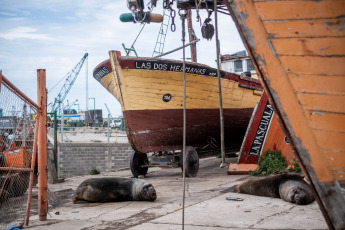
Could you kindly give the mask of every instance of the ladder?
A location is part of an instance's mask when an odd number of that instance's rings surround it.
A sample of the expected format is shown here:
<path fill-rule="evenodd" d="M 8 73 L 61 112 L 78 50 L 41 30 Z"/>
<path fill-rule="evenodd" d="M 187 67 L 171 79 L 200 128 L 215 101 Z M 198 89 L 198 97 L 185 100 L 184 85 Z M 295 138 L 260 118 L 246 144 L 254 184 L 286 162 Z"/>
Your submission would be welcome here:
<path fill-rule="evenodd" d="M 159 55 L 163 53 L 164 45 L 167 32 L 170 21 L 170 16 L 169 11 L 168 9 L 164 9 L 163 12 L 163 21 L 161 24 L 161 25 L 157 38 L 156 44 L 153 52 L 152 57 Z"/>

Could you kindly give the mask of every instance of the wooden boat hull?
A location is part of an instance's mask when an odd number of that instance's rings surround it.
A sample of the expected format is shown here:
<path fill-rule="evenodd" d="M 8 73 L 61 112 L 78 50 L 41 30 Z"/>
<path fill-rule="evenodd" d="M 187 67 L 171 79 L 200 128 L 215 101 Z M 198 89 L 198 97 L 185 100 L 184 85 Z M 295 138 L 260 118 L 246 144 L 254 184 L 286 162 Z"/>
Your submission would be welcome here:
<path fill-rule="evenodd" d="M 321 0 L 317 1 L 301 0 L 292 1 L 288 0 L 275 1 L 267 0 L 257 1 L 235 0 L 233 1 L 224 1 L 235 22 L 258 74 L 283 127 L 290 139 L 294 149 L 304 169 L 316 192 L 318 201 L 330 229 L 345 229 L 345 200 L 342 194 L 340 186 L 345 186 L 345 60 L 345 21 L 344 17 L 345 7 L 345 0 Z"/>
<path fill-rule="evenodd" d="M 131 140 L 134 144 L 136 151 L 144 153 L 155 151 L 172 150 L 178 150 L 182 148 L 183 120 L 183 111 L 178 109 L 171 109 L 169 110 L 141 110 L 137 111 L 131 110 L 123 112 L 127 119 L 127 123 L 131 124 Z M 186 109 L 186 115 L 187 119 L 186 140 L 187 145 L 201 148 L 209 146 L 215 148 L 220 148 L 220 132 L 219 109 Z M 242 141 L 253 109 L 249 108 L 243 109 L 225 109 L 223 112 L 225 122 L 224 126 L 225 132 L 225 142 L 227 148 L 239 149 Z"/>
<path fill-rule="evenodd" d="M 137 58 L 121 57 L 119 52 L 110 52 L 113 56 L 113 68 L 110 60 L 103 62 L 94 69 L 94 77 L 121 103 L 129 141 L 136 152 L 145 153 L 156 151 L 182 150 L 183 124 L 183 81 L 182 62 L 177 61 L 147 58 Z M 204 65 L 187 63 L 186 67 L 187 95 L 186 103 L 187 135 L 187 145 L 202 148 L 206 147 L 220 148 L 219 101 L 216 69 Z M 257 80 L 228 73 L 222 72 L 223 109 L 225 125 L 225 147 L 239 149 L 253 109 L 262 94 L 261 84 Z"/>

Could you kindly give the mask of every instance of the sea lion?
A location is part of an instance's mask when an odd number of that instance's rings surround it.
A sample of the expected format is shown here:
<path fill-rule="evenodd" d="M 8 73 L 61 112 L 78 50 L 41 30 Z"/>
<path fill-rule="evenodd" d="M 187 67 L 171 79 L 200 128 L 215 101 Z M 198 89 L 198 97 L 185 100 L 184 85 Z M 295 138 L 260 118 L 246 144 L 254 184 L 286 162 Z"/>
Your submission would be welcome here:
<path fill-rule="evenodd" d="M 273 175 L 262 177 L 255 179 L 248 179 L 243 182 L 235 187 L 234 192 L 269 197 L 280 198 L 288 202 L 295 203 L 301 205 L 305 205 L 310 203 L 315 200 L 311 189 L 308 184 L 304 181 L 303 176 L 295 173 L 285 173 L 283 174 Z"/>
<path fill-rule="evenodd" d="M 279 185 L 279 190 L 280 198 L 288 202 L 295 203 L 301 205 L 303 205 L 311 203 L 315 200 L 314 196 L 310 187 L 304 180 L 287 180 Z"/>
<path fill-rule="evenodd" d="M 77 204 L 79 200 L 84 200 L 90 202 L 96 202 L 119 201 L 154 201 L 157 197 L 156 192 L 153 186 L 145 180 L 133 178 L 125 178 L 114 177 L 110 178 L 96 178 L 88 179 L 82 182 L 77 188 L 74 194 L 72 202 Z"/>

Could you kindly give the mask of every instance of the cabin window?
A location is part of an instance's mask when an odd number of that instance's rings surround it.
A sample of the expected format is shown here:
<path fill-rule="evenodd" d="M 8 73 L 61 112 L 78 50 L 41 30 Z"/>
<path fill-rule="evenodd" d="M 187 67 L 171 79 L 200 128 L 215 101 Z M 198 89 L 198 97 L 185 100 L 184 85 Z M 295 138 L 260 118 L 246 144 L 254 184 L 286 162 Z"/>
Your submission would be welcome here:
<path fill-rule="evenodd" d="M 254 68 L 251 60 L 249 59 L 247 59 L 247 71 L 251 71 L 255 69 Z"/>
<path fill-rule="evenodd" d="M 234 72 L 242 72 L 243 71 L 242 60 L 236 60 L 234 63 L 234 68 L 235 66 Z"/>

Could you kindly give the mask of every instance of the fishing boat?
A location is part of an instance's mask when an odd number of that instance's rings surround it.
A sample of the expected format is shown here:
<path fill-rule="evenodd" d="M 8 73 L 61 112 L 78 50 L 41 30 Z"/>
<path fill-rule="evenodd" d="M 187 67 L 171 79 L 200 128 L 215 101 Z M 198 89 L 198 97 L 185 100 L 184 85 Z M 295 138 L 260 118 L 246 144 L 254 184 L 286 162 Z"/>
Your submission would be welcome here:
<path fill-rule="evenodd" d="M 121 104 L 129 142 L 135 152 L 134 158 L 142 156 L 141 162 L 145 161 L 146 153 L 178 150 L 182 150 L 184 94 L 183 89 L 183 61 L 155 58 L 122 57 L 120 51 L 110 51 L 111 58 L 99 64 L 93 71 L 93 77 L 103 85 Z M 186 82 L 186 145 L 200 150 L 210 148 L 220 148 L 220 127 L 219 104 L 217 69 L 202 64 L 187 62 L 185 66 Z M 254 107 L 262 94 L 262 88 L 258 80 L 243 76 L 221 71 L 221 83 L 223 99 L 223 108 L 225 141 L 225 148 L 239 150 Z"/>
<path fill-rule="evenodd" d="M 287 134 L 305 172 L 314 189 L 321 210 L 330 229 L 345 229 L 345 200 L 341 190 L 345 187 L 345 59 L 345 20 L 344 16 L 345 8 L 345 0 L 321 0 L 317 1 L 301 0 L 292 1 L 286 0 L 278 1 L 264 0 L 258 1 L 234 0 L 224 2 L 237 26 L 239 32 L 255 67 L 283 128 Z"/>

